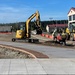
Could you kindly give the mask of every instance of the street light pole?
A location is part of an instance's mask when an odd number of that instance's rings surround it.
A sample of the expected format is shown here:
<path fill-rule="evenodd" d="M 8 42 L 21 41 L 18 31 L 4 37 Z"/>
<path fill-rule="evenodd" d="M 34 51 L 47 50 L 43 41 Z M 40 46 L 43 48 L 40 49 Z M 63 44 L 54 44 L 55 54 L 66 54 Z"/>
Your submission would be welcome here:
<path fill-rule="evenodd" d="M 52 17 L 48 18 L 50 19 L 51 22 L 52 20 L 53 18 Z M 51 23 L 51 24 L 52 24 L 53 23 Z"/>
<path fill-rule="evenodd" d="M 57 19 L 56 21 L 56 28 L 57 26 Z"/>

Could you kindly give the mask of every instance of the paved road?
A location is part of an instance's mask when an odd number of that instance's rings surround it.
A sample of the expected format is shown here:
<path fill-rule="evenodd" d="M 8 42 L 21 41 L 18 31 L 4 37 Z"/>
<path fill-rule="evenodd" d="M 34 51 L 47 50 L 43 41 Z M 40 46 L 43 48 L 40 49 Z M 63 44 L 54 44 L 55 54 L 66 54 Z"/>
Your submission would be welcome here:
<path fill-rule="evenodd" d="M 11 42 L 6 42 L 0 41 L 0 44 L 11 45 L 17 47 L 19 47 L 32 50 L 40 52 L 49 56 L 49 58 L 75 58 L 75 50 L 74 49 L 64 48 L 59 48 L 47 46 L 38 45 L 34 44 L 23 43 Z"/>
<path fill-rule="evenodd" d="M 69 75 L 75 74 L 75 50 L 71 49 L 62 48 L 58 48 L 46 46 L 44 46 L 32 44 L 21 43 L 7 42 L 0 41 L 0 44 L 11 45 L 16 47 L 20 47 L 29 49 L 44 53 L 45 54 L 49 56 L 51 58 L 47 59 L 0 59 L 0 73 L 1 75 L 8 74 L 6 75 L 11 74 L 18 74 L 16 75 L 21 74 L 40 74 L 38 75 L 43 74 L 47 75 L 50 74 L 71 74 Z"/>

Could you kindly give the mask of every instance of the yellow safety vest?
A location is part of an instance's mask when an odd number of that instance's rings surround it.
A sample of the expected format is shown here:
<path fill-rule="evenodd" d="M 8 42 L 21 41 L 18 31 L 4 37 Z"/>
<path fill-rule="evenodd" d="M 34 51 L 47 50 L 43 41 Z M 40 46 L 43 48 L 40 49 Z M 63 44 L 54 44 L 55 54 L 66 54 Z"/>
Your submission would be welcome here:
<path fill-rule="evenodd" d="M 66 34 L 64 33 L 62 33 L 62 38 L 66 38 Z"/>

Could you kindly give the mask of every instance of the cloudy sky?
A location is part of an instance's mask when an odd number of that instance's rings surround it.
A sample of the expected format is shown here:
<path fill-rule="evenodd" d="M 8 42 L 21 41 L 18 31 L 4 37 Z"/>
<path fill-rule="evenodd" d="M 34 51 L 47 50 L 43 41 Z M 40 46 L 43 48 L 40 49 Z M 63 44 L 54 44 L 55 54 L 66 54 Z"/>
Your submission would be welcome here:
<path fill-rule="evenodd" d="M 24 22 L 29 18 L 27 17 L 31 17 L 29 16 L 36 12 L 37 9 L 40 13 L 40 16 L 42 21 L 46 20 L 50 20 L 50 18 L 53 18 L 53 20 L 58 20 L 56 19 L 60 20 L 63 19 L 67 19 L 67 14 L 71 7 L 75 7 L 75 0 L 0 0 L 0 23 L 7 23 L 20 22 Z"/>

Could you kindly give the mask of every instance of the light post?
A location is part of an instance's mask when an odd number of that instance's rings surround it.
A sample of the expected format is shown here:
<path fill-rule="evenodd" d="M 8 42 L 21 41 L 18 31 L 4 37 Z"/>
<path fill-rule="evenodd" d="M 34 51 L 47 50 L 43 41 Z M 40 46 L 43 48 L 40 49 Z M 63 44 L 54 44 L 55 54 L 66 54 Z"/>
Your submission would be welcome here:
<path fill-rule="evenodd" d="M 48 18 L 50 19 L 51 22 L 52 20 L 53 18 L 52 17 Z M 51 23 L 51 24 L 52 24 L 53 23 Z"/>
<path fill-rule="evenodd" d="M 57 20 L 55 20 L 56 24 L 56 28 L 57 26 Z"/>
<path fill-rule="evenodd" d="M 54 23 L 52 22 L 53 18 L 52 17 L 48 18 L 50 19 L 50 23 L 52 24 L 49 25 L 52 25 Z M 51 33 L 53 29 L 51 26 L 50 26 L 49 31 Z"/>

